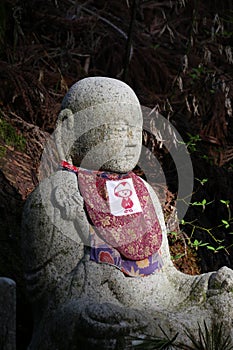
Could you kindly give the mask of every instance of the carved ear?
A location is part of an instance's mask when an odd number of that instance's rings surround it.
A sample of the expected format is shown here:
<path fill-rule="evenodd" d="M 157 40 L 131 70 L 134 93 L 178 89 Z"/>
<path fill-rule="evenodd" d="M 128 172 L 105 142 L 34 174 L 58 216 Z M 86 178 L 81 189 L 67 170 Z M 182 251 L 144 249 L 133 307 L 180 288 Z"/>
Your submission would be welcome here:
<path fill-rule="evenodd" d="M 64 136 L 67 135 L 67 132 L 63 133 L 64 129 L 62 128 L 64 127 L 66 131 L 68 130 L 68 135 L 71 135 L 68 137 L 72 139 L 72 135 L 74 123 L 74 116 L 71 110 L 69 109 L 64 109 L 59 113 L 56 125 L 55 136 L 57 149 L 59 156 L 60 160 L 63 160 L 70 161 L 69 154 L 67 156 L 67 140 L 65 139 L 64 141 Z"/>
<path fill-rule="evenodd" d="M 67 120 L 67 125 L 68 129 L 72 129 L 74 125 L 74 116 L 71 110 L 67 108 L 65 109 L 64 109 L 59 113 L 57 121 L 57 126 L 59 126 L 64 122 Z"/>

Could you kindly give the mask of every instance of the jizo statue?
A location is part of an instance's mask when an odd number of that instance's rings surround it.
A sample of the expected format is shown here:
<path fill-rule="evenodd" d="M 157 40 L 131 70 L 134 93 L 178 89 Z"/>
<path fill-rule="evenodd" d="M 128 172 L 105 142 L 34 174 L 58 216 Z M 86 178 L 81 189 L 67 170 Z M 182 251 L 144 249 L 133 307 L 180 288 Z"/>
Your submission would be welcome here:
<path fill-rule="evenodd" d="M 34 330 L 29 350 L 124 349 L 130 346 L 130 336 L 137 336 L 142 334 L 163 336 L 161 329 L 171 338 L 178 332 L 177 342 L 188 344 L 189 340 L 184 330 L 188 329 L 197 334 L 198 324 L 205 322 L 209 325 L 219 322 L 233 334 L 232 328 L 233 314 L 233 271 L 225 267 L 216 272 L 195 276 L 186 275 L 178 271 L 173 265 L 170 256 L 167 238 L 167 231 L 161 206 L 157 196 L 151 186 L 132 171 L 137 164 L 141 152 L 143 119 L 139 101 L 131 88 L 119 80 L 102 77 L 84 78 L 72 86 L 64 98 L 53 139 L 59 156 L 58 169 L 42 181 L 27 199 L 24 211 L 22 228 L 23 254 L 25 265 L 25 276 L 34 311 Z"/>

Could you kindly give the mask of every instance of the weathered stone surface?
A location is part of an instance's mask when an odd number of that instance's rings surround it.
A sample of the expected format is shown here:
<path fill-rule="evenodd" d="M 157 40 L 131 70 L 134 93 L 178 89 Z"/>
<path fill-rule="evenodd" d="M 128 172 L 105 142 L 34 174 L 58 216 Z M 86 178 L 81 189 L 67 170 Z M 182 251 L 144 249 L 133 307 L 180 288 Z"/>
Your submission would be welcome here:
<path fill-rule="evenodd" d="M 16 348 L 16 317 L 16 286 L 14 281 L 8 278 L 0 277 L 0 349 L 7 350 L 15 350 Z"/>
<path fill-rule="evenodd" d="M 26 278 L 35 312 L 35 325 L 30 350 L 64 349 L 125 349 L 125 335 L 140 334 L 162 335 L 160 326 L 169 336 L 179 332 L 178 341 L 189 342 L 185 333 L 185 327 L 197 334 L 198 324 L 203 324 L 204 320 L 209 325 L 215 322 L 222 322 L 233 338 L 232 322 L 233 318 L 233 293 L 232 289 L 233 271 L 225 267 L 216 272 L 195 276 L 185 275 L 176 270 L 171 261 L 162 209 L 156 194 L 150 186 L 146 183 L 162 228 L 163 238 L 161 249 L 164 265 L 161 271 L 143 278 L 130 278 L 111 265 L 98 264 L 90 260 L 89 239 L 89 222 L 84 209 L 84 203 L 79 191 L 76 175 L 70 172 L 59 170 L 41 182 L 37 189 L 31 194 L 25 206 L 22 227 L 23 255 L 25 263 Z M 85 79 L 74 85 L 64 99 L 54 139 L 61 159 L 92 170 L 101 169 L 122 173 L 133 169 L 137 163 L 141 148 L 142 117 L 139 103 L 133 91 L 125 84 L 114 79 L 96 77 Z M 40 172 L 43 174 L 43 163 Z"/>

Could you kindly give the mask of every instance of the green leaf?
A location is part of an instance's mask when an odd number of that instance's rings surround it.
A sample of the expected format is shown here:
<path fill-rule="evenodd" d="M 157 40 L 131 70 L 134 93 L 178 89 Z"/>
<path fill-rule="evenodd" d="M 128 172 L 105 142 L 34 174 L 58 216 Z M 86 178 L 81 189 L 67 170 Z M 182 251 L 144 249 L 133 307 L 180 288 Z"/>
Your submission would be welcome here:
<path fill-rule="evenodd" d="M 207 246 L 208 249 L 211 250 L 216 251 L 216 249 L 215 248 L 211 246 Z"/>
<path fill-rule="evenodd" d="M 220 202 L 228 206 L 230 203 L 230 201 L 228 200 L 220 200 Z"/>
<path fill-rule="evenodd" d="M 220 221 L 225 225 L 225 228 L 227 228 L 231 225 L 227 222 L 229 221 L 223 220 Z"/>

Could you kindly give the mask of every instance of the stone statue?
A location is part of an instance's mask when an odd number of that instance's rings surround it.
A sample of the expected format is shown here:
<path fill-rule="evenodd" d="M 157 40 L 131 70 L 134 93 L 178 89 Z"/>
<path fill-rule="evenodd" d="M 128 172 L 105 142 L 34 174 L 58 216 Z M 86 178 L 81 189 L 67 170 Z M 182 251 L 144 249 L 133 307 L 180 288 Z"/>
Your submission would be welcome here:
<path fill-rule="evenodd" d="M 170 257 L 166 228 L 160 203 L 156 194 L 148 183 L 132 173 L 140 156 L 142 140 L 142 115 L 139 102 L 135 94 L 129 86 L 119 80 L 102 77 L 91 77 L 82 80 L 73 85 L 64 98 L 58 119 L 54 139 L 61 163 L 59 168 L 41 182 L 28 198 L 24 210 L 22 225 L 22 253 L 25 265 L 25 276 L 34 311 L 34 330 L 29 350 L 118 349 L 125 349 L 130 340 L 129 335 L 137 335 L 144 334 L 162 336 L 161 327 L 170 337 L 179 332 L 177 341 L 188 343 L 185 328 L 197 332 L 198 324 L 220 322 L 230 331 L 233 339 L 232 323 L 233 319 L 233 271 L 225 266 L 216 272 L 195 276 L 186 275 L 180 272 L 174 267 Z"/>
<path fill-rule="evenodd" d="M 0 277 L 0 348 L 6 350 L 16 350 L 16 283 L 12 279 L 4 277 Z"/>

